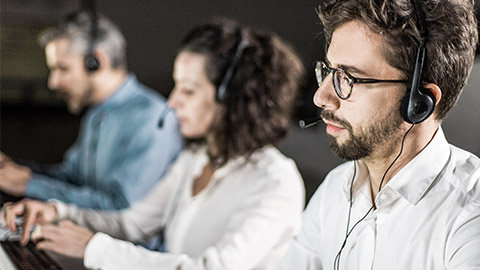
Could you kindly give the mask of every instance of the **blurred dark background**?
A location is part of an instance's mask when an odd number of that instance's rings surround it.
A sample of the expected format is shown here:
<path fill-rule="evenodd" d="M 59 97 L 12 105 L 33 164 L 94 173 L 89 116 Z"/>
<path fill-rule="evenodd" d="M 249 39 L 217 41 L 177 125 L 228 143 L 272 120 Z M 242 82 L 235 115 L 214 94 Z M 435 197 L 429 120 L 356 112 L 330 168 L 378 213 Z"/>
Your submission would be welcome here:
<path fill-rule="evenodd" d="M 314 117 L 318 113 L 312 101 L 316 85 L 313 75 L 313 63 L 323 57 L 324 52 L 321 26 L 315 10 L 321 0 L 287 0 L 265 1 L 251 0 L 235 1 L 227 0 L 223 1 L 205 0 L 196 1 L 176 0 L 149 1 L 105 0 L 96 2 L 96 9 L 116 23 L 122 30 L 127 40 L 129 69 L 136 74 L 140 81 L 167 97 L 173 85 L 171 77 L 172 65 L 178 45 L 185 34 L 196 25 L 220 17 L 232 18 L 244 25 L 258 27 L 276 32 L 293 46 L 303 61 L 308 74 L 307 80 L 299 97 L 291 132 L 288 138 L 278 145 L 280 149 L 295 160 L 304 178 L 309 198 L 329 170 L 342 162 L 329 151 L 323 124 L 303 131 L 297 128 L 297 119 Z M 47 26 L 51 25 L 66 14 L 79 9 L 82 4 L 80 0 L 0 0 L 0 150 L 13 157 L 47 163 L 61 161 L 65 150 L 76 140 L 81 116 L 69 115 L 62 100 L 47 89 L 47 71 L 43 52 L 36 42 L 37 34 Z M 480 75 L 480 59 L 478 56 L 468 84 L 457 105 L 450 113 L 443 125 L 447 137 L 451 143 L 480 156 Z"/>

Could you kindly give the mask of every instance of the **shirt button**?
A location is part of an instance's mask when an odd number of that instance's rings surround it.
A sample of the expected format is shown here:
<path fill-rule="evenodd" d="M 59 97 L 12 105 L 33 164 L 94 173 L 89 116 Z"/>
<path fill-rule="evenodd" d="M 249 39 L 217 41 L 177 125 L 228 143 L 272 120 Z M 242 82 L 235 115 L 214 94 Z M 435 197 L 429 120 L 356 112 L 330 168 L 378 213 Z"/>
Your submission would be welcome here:
<path fill-rule="evenodd" d="M 387 195 L 383 194 L 380 196 L 381 201 L 382 200 L 386 200 L 387 199 Z"/>

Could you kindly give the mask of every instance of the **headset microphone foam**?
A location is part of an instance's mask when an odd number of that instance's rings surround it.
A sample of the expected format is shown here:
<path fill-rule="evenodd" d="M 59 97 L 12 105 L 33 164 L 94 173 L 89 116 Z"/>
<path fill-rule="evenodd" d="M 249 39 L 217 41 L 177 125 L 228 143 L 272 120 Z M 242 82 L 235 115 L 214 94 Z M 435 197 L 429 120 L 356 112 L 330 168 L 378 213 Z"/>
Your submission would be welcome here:
<path fill-rule="evenodd" d="M 299 123 L 298 123 L 300 127 L 301 128 L 303 129 L 308 128 L 317 124 L 322 121 L 322 118 L 320 117 L 316 117 L 316 118 L 301 120 L 299 120 Z"/>
<path fill-rule="evenodd" d="M 167 114 L 169 113 L 170 109 L 171 108 L 166 105 L 165 106 L 162 110 L 160 114 L 159 120 L 157 126 L 160 128 L 162 128 L 166 120 Z"/>

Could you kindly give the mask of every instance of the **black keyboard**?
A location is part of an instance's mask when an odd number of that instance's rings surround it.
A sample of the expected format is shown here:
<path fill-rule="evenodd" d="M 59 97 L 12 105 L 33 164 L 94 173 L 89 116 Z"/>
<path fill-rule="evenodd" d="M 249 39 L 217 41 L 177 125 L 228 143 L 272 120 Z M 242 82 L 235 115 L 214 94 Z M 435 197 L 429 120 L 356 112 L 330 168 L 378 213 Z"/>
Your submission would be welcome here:
<path fill-rule="evenodd" d="M 41 270 L 45 269 L 52 270 L 61 270 L 62 268 L 46 254 L 42 251 L 35 248 L 35 246 L 32 242 L 28 242 L 27 246 L 23 246 L 17 241 L 2 241 L 0 243 L 5 252 L 8 256 L 14 265 L 20 270 Z"/>

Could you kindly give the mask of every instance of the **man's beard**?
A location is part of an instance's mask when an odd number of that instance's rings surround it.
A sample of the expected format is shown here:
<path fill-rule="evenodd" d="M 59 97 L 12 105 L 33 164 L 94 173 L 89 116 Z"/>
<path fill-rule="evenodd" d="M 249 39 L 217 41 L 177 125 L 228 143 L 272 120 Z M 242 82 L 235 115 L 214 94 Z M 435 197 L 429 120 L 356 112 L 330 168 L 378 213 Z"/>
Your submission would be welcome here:
<path fill-rule="evenodd" d="M 358 160 L 370 156 L 377 146 L 395 137 L 397 137 L 400 132 L 403 121 L 398 111 L 393 110 L 382 119 L 378 119 L 363 128 L 360 134 L 354 134 L 352 126 L 347 121 L 338 118 L 330 111 L 323 111 L 321 114 L 322 119 L 331 121 L 339 124 L 348 131 L 349 137 L 342 145 L 338 143 L 337 138 L 327 133 L 329 140 L 331 150 L 339 157 L 346 160 Z"/>
<path fill-rule="evenodd" d="M 67 100 L 67 105 L 69 112 L 75 115 L 78 115 L 82 113 L 90 104 L 95 91 L 92 83 L 88 83 L 87 87 L 80 97 L 76 103 L 68 102 Z"/>

